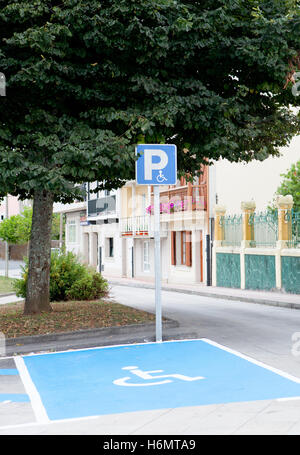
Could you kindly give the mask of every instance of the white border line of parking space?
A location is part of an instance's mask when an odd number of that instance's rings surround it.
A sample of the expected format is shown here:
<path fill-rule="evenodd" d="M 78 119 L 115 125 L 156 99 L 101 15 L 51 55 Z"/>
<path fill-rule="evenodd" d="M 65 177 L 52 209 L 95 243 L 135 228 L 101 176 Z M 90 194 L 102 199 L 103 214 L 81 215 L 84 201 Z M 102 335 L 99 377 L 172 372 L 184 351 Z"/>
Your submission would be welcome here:
<path fill-rule="evenodd" d="M 226 347 L 211 340 L 204 338 L 201 339 L 201 340 L 216 347 L 226 351 L 246 360 L 261 367 L 269 370 L 285 378 L 297 383 L 300 383 L 300 378 L 297 377 L 278 369 L 274 367 L 272 367 L 262 362 L 243 354 L 233 349 Z"/>
<path fill-rule="evenodd" d="M 24 361 L 22 357 L 16 356 L 14 358 L 16 366 L 19 372 L 20 377 L 22 381 L 26 392 L 29 396 L 33 411 L 36 417 L 37 423 L 42 424 L 49 423 L 50 420 L 43 405 L 42 401 L 38 392 L 31 378 Z"/>

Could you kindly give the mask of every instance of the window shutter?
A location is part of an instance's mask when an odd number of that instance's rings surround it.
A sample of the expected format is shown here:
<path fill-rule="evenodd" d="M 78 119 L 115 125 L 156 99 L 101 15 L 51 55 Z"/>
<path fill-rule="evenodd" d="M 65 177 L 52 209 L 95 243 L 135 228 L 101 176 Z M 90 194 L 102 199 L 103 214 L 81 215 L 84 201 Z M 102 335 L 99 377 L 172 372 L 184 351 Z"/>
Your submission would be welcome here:
<path fill-rule="evenodd" d="M 176 265 L 176 233 L 177 232 L 173 231 L 171 233 L 171 263 L 172 265 Z"/>
<path fill-rule="evenodd" d="M 191 267 L 192 265 L 192 231 L 186 231 L 186 265 Z"/>

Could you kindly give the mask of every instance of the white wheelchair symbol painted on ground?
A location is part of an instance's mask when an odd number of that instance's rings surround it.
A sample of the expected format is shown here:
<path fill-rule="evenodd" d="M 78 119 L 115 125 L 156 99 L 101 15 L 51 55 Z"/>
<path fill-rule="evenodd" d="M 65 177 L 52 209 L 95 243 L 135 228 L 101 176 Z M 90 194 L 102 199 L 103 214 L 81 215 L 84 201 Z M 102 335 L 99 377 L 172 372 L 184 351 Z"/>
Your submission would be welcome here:
<path fill-rule="evenodd" d="M 157 370 L 145 371 L 141 370 L 136 366 L 129 366 L 121 368 L 124 370 L 129 370 L 133 374 L 146 381 L 155 379 L 172 378 L 172 379 L 165 379 L 162 381 L 151 382 L 139 383 L 129 382 L 133 377 L 124 377 L 113 381 L 113 384 L 120 386 L 138 387 L 143 386 L 151 386 L 164 384 L 173 382 L 173 379 L 176 379 L 183 381 L 188 381 L 188 382 L 200 380 L 205 379 L 205 378 L 201 376 L 195 377 L 191 377 L 180 374 L 173 374 L 157 375 L 153 376 L 151 375 L 157 373 L 161 373 L 165 370 Z"/>

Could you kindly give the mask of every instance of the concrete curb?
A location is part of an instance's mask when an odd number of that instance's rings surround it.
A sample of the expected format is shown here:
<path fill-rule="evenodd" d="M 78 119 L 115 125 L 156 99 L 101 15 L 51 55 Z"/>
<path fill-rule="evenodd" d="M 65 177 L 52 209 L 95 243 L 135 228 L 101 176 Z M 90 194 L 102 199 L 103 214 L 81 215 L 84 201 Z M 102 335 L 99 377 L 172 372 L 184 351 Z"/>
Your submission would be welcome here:
<path fill-rule="evenodd" d="M 274 299 L 266 299 L 262 297 L 253 296 L 249 297 L 247 296 L 222 294 L 216 293 L 212 291 L 211 292 L 195 290 L 183 289 L 172 287 L 162 286 L 162 290 L 166 291 L 175 292 L 186 294 L 203 296 L 204 297 L 217 298 L 225 300 L 238 301 L 249 303 L 261 304 L 280 307 L 295 309 L 300 309 L 300 295 L 299 298 L 299 304 L 294 302 L 288 302 L 277 300 L 274 295 Z M 116 281 L 112 281 L 108 280 L 108 282 L 112 287 L 112 285 L 119 286 L 143 288 L 148 289 L 155 289 L 154 285 L 143 283 L 125 283 Z"/>
<path fill-rule="evenodd" d="M 146 323 L 144 324 L 136 324 L 124 326 L 116 326 L 104 328 L 81 330 L 74 332 L 67 332 L 11 338 L 6 339 L 5 348 L 5 356 L 42 352 L 105 346 L 124 344 L 129 344 L 149 342 L 155 341 L 155 323 Z M 198 334 L 190 332 L 190 329 L 182 329 L 177 321 L 168 319 L 163 322 L 163 340 L 176 339 L 197 338 Z"/>

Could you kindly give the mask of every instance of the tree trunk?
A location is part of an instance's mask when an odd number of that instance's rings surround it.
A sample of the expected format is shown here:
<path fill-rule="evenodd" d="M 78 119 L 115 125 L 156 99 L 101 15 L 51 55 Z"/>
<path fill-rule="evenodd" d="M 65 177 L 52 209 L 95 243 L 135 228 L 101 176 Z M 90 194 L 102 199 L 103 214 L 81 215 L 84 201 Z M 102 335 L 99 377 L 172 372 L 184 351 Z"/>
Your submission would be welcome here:
<path fill-rule="evenodd" d="M 50 282 L 51 239 L 52 227 L 53 196 L 50 192 L 44 191 L 36 191 L 33 200 L 33 210 L 31 234 L 29 250 L 29 265 L 27 287 L 26 297 L 24 309 L 24 314 L 35 314 L 43 312 L 48 312 L 52 311 L 49 294 Z"/>

